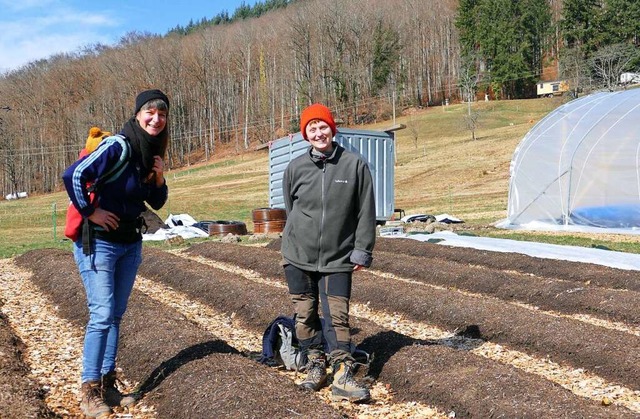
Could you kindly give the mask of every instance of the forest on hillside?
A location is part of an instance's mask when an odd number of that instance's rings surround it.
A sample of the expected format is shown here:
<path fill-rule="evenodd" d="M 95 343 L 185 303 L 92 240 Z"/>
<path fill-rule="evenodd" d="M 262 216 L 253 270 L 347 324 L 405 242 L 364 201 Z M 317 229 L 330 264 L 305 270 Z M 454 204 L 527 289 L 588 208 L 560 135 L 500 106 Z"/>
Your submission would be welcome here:
<path fill-rule="evenodd" d="M 91 125 L 116 132 L 131 115 L 135 94 L 146 88 L 161 88 L 171 99 L 169 167 L 174 168 L 212 158 L 220 145 L 234 146 L 238 152 L 296 131 L 298 114 L 305 105 L 318 101 L 328 104 L 347 126 L 388 119 L 396 108 L 432 106 L 487 94 L 496 99 L 534 97 L 535 83 L 543 77 L 568 77 L 587 90 L 601 87 L 618 72 L 640 67 L 636 56 L 640 42 L 640 4 L 633 0 L 414 0 L 268 0 L 226 15 L 194 21 L 163 36 L 131 32 L 115 45 L 91 45 L 75 53 L 55 55 L 0 75 L 0 189 L 3 195 L 22 191 L 43 193 L 59 190 L 62 170 L 75 160 Z M 602 75 L 597 69 L 618 65 Z"/>

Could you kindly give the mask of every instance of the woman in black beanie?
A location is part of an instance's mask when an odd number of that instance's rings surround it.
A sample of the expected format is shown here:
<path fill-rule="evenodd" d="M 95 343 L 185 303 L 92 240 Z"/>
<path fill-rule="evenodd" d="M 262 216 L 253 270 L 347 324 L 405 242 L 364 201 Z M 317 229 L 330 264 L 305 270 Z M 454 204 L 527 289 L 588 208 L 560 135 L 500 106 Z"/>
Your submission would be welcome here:
<path fill-rule="evenodd" d="M 164 158 L 169 141 L 168 124 L 169 99 L 162 91 L 154 89 L 141 92 L 136 98 L 133 116 L 126 122 L 118 135 L 105 138 L 94 152 L 72 164 L 62 175 L 65 187 L 72 203 L 86 221 L 78 239 L 74 243 L 74 257 L 84 285 L 90 316 L 85 335 L 83 357 L 81 410 L 87 417 L 97 417 L 110 413 L 112 406 L 126 406 L 135 402 L 135 397 L 122 395 L 116 387 L 116 360 L 120 326 L 142 257 L 142 213 L 148 205 L 158 211 L 167 201 L 168 191 L 164 177 Z M 96 197 L 91 201 L 87 185 L 93 185 Z"/>

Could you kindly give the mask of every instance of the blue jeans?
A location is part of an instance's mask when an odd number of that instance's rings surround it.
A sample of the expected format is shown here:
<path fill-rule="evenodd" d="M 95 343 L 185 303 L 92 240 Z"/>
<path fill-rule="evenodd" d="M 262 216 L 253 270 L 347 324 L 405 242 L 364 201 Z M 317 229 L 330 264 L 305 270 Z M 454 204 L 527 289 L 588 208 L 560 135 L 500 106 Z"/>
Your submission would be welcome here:
<path fill-rule="evenodd" d="M 84 285 L 89 313 L 89 321 L 86 327 L 83 355 L 83 368 L 81 378 L 83 382 L 100 380 L 102 375 L 114 370 L 117 354 L 119 335 L 119 328 L 122 317 L 126 310 L 129 297 L 131 293 L 139 265 L 142 260 L 142 241 L 130 244 L 114 243 L 98 239 L 91 244 L 95 246 L 91 255 L 83 255 L 82 239 L 74 243 L 74 257 Z"/>

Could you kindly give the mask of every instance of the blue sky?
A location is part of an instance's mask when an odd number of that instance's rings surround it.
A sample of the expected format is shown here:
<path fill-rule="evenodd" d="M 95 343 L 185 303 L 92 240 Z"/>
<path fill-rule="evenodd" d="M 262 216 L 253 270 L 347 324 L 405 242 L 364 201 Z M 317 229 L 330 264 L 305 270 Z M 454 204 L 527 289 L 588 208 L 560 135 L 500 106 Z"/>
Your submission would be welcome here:
<path fill-rule="evenodd" d="M 112 45 L 127 33 L 133 31 L 163 34 L 178 25 L 186 26 L 190 20 L 197 21 L 204 17 L 211 18 L 225 9 L 231 15 L 241 4 L 254 5 L 256 0 L 153 0 L 149 1 L 127 0 L 92 1 L 87 0 L 0 0 L 0 73 L 15 69 L 29 62 L 48 57 L 57 53 L 78 51 L 81 47 L 98 43 Z"/>

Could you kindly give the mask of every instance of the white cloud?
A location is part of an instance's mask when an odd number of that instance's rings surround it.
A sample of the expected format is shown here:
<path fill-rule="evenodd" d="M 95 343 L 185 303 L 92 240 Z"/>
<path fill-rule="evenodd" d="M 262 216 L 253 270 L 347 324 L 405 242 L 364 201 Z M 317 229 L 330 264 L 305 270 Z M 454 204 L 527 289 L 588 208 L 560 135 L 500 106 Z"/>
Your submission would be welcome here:
<path fill-rule="evenodd" d="M 0 18 L 0 73 L 9 70 L 15 69 L 32 61 L 49 57 L 56 54 L 66 52 L 75 52 L 85 46 L 98 43 L 109 44 L 115 42 L 111 30 L 118 26 L 118 21 L 106 12 L 84 12 L 63 6 L 56 2 L 43 0 L 22 0 L 18 2 L 12 1 L 0 0 L 0 7 L 5 11 Z M 13 5 L 8 9 L 4 9 L 9 4 Z"/>
<path fill-rule="evenodd" d="M 0 0 L 0 6 L 4 11 L 9 13 L 14 12 L 19 12 L 31 9 L 39 9 L 47 7 L 52 4 L 56 4 L 56 0 L 22 0 L 18 1 L 12 0 Z"/>

